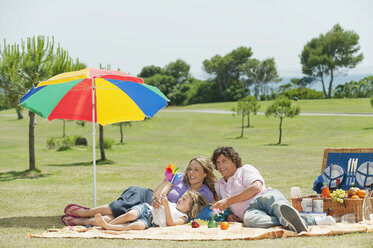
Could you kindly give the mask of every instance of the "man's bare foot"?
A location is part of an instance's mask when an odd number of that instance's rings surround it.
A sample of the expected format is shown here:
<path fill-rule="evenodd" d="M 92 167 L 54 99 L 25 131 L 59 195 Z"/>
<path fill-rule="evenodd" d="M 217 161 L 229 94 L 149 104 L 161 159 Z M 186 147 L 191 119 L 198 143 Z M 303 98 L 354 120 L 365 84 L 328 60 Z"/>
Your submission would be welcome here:
<path fill-rule="evenodd" d="M 97 213 L 95 216 L 95 221 L 96 225 L 100 226 L 101 228 L 106 229 L 107 225 L 107 223 L 103 217 L 100 213 Z"/>

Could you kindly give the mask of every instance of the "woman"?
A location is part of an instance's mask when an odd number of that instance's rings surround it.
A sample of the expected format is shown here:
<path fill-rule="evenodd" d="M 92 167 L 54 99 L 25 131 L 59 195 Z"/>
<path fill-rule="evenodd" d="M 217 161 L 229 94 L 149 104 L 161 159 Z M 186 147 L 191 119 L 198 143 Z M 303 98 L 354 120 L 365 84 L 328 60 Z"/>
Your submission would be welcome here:
<path fill-rule="evenodd" d="M 161 206 L 161 202 L 155 197 L 152 190 L 138 187 L 136 186 L 131 186 L 123 192 L 121 196 L 115 201 L 109 204 L 93 208 L 87 208 L 74 204 L 67 205 L 64 211 L 66 213 L 61 218 L 62 222 L 67 225 L 96 225 L 94 216 L 99 213 L 103 216 L 104 220 L 108 222 L 121 215 L 126 213 L 131 207 L 144 203 L 152 204 L 155 208 L 159 208 Z M 200 156 L 191 159 L 184 173 L 178 173 L 178 179 L 171 184 L 171 183 L 165 180 L 156 188 L 157 195 L 165 194 L 170 202 L 176 203 L 179 198 L 189 189 L 195 190 L 201 193 L 210 203 L 218 200 L 214 187 L 214 185 L 217 180 L 214 174 L 212 164 L 207 158 Z"/>

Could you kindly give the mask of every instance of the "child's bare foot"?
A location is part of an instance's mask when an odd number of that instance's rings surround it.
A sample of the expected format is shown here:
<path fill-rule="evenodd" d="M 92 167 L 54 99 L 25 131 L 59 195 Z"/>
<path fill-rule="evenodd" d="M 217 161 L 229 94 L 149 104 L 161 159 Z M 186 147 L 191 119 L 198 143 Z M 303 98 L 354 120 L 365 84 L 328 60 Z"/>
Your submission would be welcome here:
<path fill-rule="evenodd" d="M 97 213 L 95 216 L 95 221 L 96 225 L 100 226 L 101 228 L 106 229 L 107 225 L 107 223 L 103 217 L 100 213 Z"/>

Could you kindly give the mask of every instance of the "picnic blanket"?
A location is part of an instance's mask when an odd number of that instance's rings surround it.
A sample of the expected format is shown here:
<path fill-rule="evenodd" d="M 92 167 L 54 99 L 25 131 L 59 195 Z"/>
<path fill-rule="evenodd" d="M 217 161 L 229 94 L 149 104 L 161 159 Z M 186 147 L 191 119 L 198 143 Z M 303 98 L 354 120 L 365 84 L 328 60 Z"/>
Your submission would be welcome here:
<path fill-rule="evenodd" d="M 222 230 L 219 228 L 208 228 L 205 224 L 197 228 L 193 228 L 189 225 L 184 225 L 169 227 L 153 227 L 146 230 L 136 231 L 113 231 L 103 230 L 97 227 L 87 228 L 80 226 L 71 226 L 60 229 L 52 229 L 42 233 L 36 234 L 28 234 L 28 237 L 35 238 L 95 238 L 118 239 L 124 239 L 131 240 L 135 239 L 150 240 L 172 240 L 176 241 L 203 240 L 246 240 L 272 238 L 287 238 L 285 237 L 335 235 L 351 233 L 360 233 L 373 232 L 373 225 L 353 224 L 338 223 L 334 226 L 310 226 L 308 233 L 304 232 L 299 234 L 279 227 L 275 227 L 267 229 L 257 228 L 251 228 L 245 227 L 240 223 L 230 223 L 228 230 Z"/>

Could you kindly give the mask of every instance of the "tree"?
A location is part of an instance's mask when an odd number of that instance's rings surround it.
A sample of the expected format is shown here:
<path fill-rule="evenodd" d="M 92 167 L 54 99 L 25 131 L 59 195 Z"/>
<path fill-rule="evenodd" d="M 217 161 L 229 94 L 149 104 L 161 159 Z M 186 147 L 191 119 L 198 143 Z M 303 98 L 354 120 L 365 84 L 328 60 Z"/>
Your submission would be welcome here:
<path fill-rule="evenodd" d="M 19 68 L 22 56 L 19 47 L 19 45 L 15 44 L 11 45 L 7 45 L 4 39 L 4 47 L 0 51 L 0 89 L 2 89 L 4 94 L 4 105 L 8 107 L 15 107 L 17 113 L 18 119 L 22 119 L 23 117 L 21 110 L 21 106 L 19 104 L 19 100 L 21 96 L 20 92 L 22 91 L 22 84 L 21 79 L 19 75 Z"/>
<path fill-rule="evenodd" d="M 100 149 L 101 161 L 105 161 L 107 159 L 105 154 L 104 143 L 104 129 L 102 125 L 100 123 L 99 126 L 99 143 Z M 95 145 L 94 143 L 93 145 Z"/>
<path fill-rule="evenodd" d="M 280 119 L 279 130 L 279 140 L 277 144 L 281 144 L 282 134 L 282 127 L 283 119 L 286 117 L 292 118 L 299 114 L 300 110 L 299 106 L 294 107 L 289 99 L 286 97 L 281 96 L 281 97 L 276 98 L 274 102 L 269 106 L 268 107 L 265 113 L 266 117 L 272 116 L 281 118 Z"/>
<path fill-rule="evenodd" d="M 127 121 L 125 122 L 121 122 L 119 123 L 120 129 L 120 134 L 121 138 L 120 140 L 120 144 L 123 144 L 124 139 L 123 130 L 123 126 L 127 126 L 130 127 L 132 125 L 131 122 Z"/>
<path fill-rule="evenodd" d="M 244 129 L 245 125 L 244 124 L 244 119 L 247 115 L 248 119 L 247 127 L 250 127 L 250 114 L 252 113 L 256 115 L 258 110 L 260 109 L 260 105 L 255 97 L 251 96 L 246 96 L 245 98 L 241 99 L 237 102 L 237 107 L 232 109 L 232 110 L 235 114 L 234 115 L 242 114 L 241 115 L 241 124 L 242 122 L 241 129 L 241 133 L 240 137 L 244 137 Z"/>
<path fill-rule="evenodd" d="M 188 64 L 184 61 L 180 59 L 179 59 L 174 62 L 172 62 L 165 66 L 164 70 L 163 70 L 165 75 L 168 75 L 174 77 L 177 83 L 182 83 L 186 81 L 190 76 L 189 72 L 190 70 L 190 65 Z"/>
<path fill-rule="evenodd" d="M 142 68 L 141 72 L 137 76 L 142 78 L 146 78 L 151 77 L 157 74 L 163 74 L 163 70 L 162 68 L 158 66 L 150 65 L 151 66 L 146 66 Z"/>
<path fill-rule="evenodd" d="M 255 59 L 250 59 L 247 63 L 242 66 L 243 73 L 245 78 L 243 81 L 244 82 L 243 87 L 243 94 L 245 95 L 246 90 L 250 85 L 254 85 L 254 94 L 259 100 L 260 96 L 260 88 L 266 84 L 270 82 L 278 82 L 281 80 L 278 75 L 275 63 L 274 58 L 269 58 L 262 61 Z"/>
<path fill-rule="evenodd" d="M 145 80 L 143 81 L 148 84 L 156 87 L 164 94 L 168 97 L 168 95 L 172 92 L 173 88 L 177 85 L 176 79 L 172 76 L 164 75 L 157 74 L 153 76 L 148 78 L 143 79 Z"/>
<path fill-rule="evenodd" d="M 36 37 L 33 37 L 21 42 L 22 50 L 22 57 L 19 71 L 23 80 L 23 89 L 24 93 L 39 82 L 47 79 L 51 74 L 51 70 L 53 63 L 53 57 L 54 39 L 50 40 L 48 37 L 46 40 L 44 36 L 40 36 Z M 35 170 L 35 159 L 34 136 L 34 130 L 35 114 L 29 110 L 29 170 Z"/>
<path fill-rule="evenodd" d="M 373 94 L 370 99 L 370 103 L 373 108 Z"/>
<path fill-rule="evenodd" d="M 305 45 L 300 56 L 302 68 L 302 72 L 306 75 L 317 78 L 321 81 L 325 98 L 331 98 L 331 95 L 334 77 L 343 73 L 343 69 L 349 69 L 354 68 L 357 64 L 363 60 L 363 53 L 358 54 L 360 47 L 358 44 L 359 39 L 359 35 L 352 31 L 346 31 L 337 23 L 330 31 L 325 34 L 321 34 L 318 38 L 314 38 Z M 328 92 L 325 85 L 327 77 L 330 77 L 329 81 Z"/>
<path fill-rule="evenodd" d="M 290 79 L 291 83 L 292 83 L 300 88 L 304 88 L 308 85 L 312 83 L 315 79 L 314 77 L 306 76 L 305 76 L 301 78 L 292 78 Z"/>
<path fill-rule="evenodd" d="M 211 79 L 218 87 L 221 95 L 224 101 L 231 100 L 236 100 L 243 95 L 238 96 L 235 94 L 229 94 L 229 92 L 234 92 L 236 87 L 242 89 L 242 83 L 240 79 L 243 73 L 243 67 L 249 60 L 252 55 L 251 48 L 239 47 L 229 53 L 223 57 L 219 55 L 216 55 L 209 60 L 203 60 L 203 67 L 204 71 L 212 76 Z"/>

